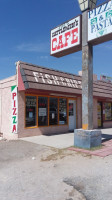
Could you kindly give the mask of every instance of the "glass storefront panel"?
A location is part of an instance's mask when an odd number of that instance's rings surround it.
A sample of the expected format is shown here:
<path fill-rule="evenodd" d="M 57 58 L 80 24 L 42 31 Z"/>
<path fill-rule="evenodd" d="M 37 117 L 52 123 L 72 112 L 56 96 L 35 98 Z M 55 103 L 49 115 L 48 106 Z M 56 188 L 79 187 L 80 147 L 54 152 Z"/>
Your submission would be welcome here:
<path fill-rule="evenodd" d="M 59 101 L 59 123 L 60 125 L 67 124 L 67 100 L 63 98 L 60 98 Z"/>
<path fill-rule="evenodd" d="M 36 97 L 32 96 L 26 96 L 26 111 L 25 126 L 27 127 L 31 127 L 36 126 Z"/>
<path fill-rule="evenodd" d="M 105 117 L 105 121 L 112 120 L 112 104 L 110 103 L 104 103 L 104 107 L 105 111 L 104 110 Z"/>
<path fill-rule="evenodd" d="M 56 98 L 49 98 L 49 125 L 58 125 L 58 99 Z"/>
<path fill-rule="evenodd" d="M 73 116 L 74 114 L 74 104 L 73 103 L 69 103 L 69 116 Z"/>
<path fill-rule="evenodd" d="M 97 119 L 98 127 L 101 128 L 102 126 L 102 102 L 98 102 L 97 105 Z"/>
<path fill-rule="evenodd" d="M 66 98 L 62 98 L 38 96 L 26 96 L 25 104 L 26 108 L 25 111 L 25 127 L 31 127 L 55 125 L 66 125 L 67 123 L 67 116 L 68 114 L 71 115 L 73 114 L 73 105 L 71 104 L 69 104 L 69 114 L 67 111 L 67 100 Z"/>
<path fill-rule="evenodd" d="M 48 98 L 46 97 L 38 97 L 38 126 L 47 126 L 48 124 Z"/>

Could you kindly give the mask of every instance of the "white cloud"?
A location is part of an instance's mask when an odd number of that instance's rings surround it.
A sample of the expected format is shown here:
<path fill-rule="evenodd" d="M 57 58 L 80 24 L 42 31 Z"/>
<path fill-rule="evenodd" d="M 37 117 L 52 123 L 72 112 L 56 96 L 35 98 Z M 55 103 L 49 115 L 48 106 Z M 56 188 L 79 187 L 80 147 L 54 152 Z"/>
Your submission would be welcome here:
<path fill-rule="evenodd" d="M 48 56 L 40 56 L 41 59 L 48 59 Z"/>
<path fill-rule="evenodd" d="M 108 44 L 104 46 L 106 47 L 105 48 L 112 50 L 112 44 Z"/>
<path fill-rule="evenodd" d="M 109 42 L 106 42 L 97 46 L 97 48 L 110 49 L 112 49 L 112 45 L 111 41 L 107 41 Z"/>
<path fill-rule="evenodd" d="M 16 46 L 16 48 L 18 51 L 31 52 L 38 52 L 38 53 L 42 52 L 43 53 L 48 52 L 50 47 L 49 48 L 49 43 L 45 43 L 47 42 L 43 43 L 34 43 L 36 44 L 32 43 L 24 43 Z"/>

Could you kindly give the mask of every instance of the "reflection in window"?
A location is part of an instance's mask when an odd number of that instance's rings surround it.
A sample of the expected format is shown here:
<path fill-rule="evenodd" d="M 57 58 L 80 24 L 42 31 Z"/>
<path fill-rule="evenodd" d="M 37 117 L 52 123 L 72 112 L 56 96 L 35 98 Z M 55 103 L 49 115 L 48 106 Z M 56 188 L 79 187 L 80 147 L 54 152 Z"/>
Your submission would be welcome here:
<path fill-rule="evenodd" d="M 112 120 L 112 104 L 110 103 L 104 103 L 105 113 L 105 120 Z"/>
<path fill-rule="evenodd" d="M 67 124 L 67 100 L 63 98 L 59 99 L 59 122 L 60 126 L 62 124 Z"/>
<path fill-rule="evenodd" d="M 31 127 L 36 126 L 36 97 L 32 96 L 26 96 L 26 116 L 25 123 L 26 127 Z"/>
<path fill-rule="evenodd" d="M 69 103 L 69 116 L 73 116 L 74 114 L 74 103 Z"/>
<path fill-rule="evenodd" d="M 46 97 L 38 97 L 38 125 L 41 126 L 47 126 L 48 124 L 48 98 Z"/>
<path fill-rule="evenodd" d="M 56 98 L 49 98 L 49 124 L 52 125 L 57 125 L 58 123 L 58 99 Z"/>

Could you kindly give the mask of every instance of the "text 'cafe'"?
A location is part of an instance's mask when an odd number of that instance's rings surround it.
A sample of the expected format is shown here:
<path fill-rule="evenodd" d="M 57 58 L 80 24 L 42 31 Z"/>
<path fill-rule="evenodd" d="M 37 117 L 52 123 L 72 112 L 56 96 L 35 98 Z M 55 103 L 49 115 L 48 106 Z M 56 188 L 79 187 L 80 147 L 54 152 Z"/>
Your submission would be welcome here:
<path fill-rule="evenodd" d="M 30 136 L 34 136 L 44 134 L 48 135 L 52 134 L 61 133 L 67 133 L 77 128 L 82 128 L 82 79 L 81 75 L 76 75 L 63 72 L 26 63 L 18 61 L 16 68 L 16 75 L 6 79 L 0 81 L 0 133 L 2 133 L 4 138 L 10 139 L 14 139 L 22 137 Z M 112 127 L 112 85 L 111 81 L 107 83 L 104 78 L 101 80 L 97 80 L 97 76 L 94 74 L 93 93 L 94 101 L 93 118 L 94 128 L 103 128 Z"/>

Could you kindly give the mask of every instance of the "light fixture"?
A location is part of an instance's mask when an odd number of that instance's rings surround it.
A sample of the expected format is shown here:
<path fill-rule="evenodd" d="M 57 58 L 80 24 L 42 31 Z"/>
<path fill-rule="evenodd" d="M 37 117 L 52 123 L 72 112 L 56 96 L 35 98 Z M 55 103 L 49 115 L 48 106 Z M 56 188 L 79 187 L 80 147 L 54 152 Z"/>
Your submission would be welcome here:
<path fill-rule="evenodd" d="M 96 5 L 97 1 L 98 0 L 78 0 L 78 2 L 80 6 L 80 8 L 82 12 L 88 9 L 94 9 Z"/>

